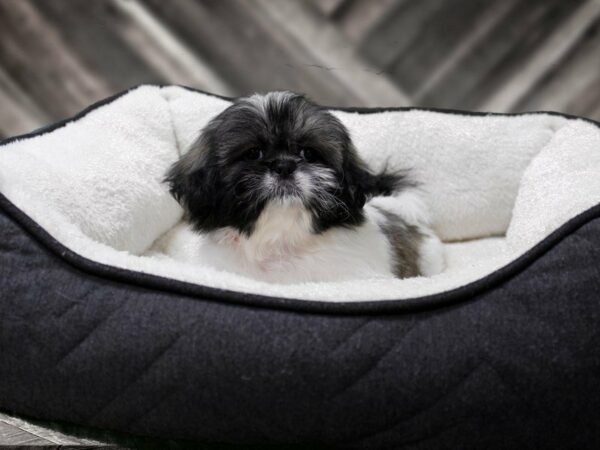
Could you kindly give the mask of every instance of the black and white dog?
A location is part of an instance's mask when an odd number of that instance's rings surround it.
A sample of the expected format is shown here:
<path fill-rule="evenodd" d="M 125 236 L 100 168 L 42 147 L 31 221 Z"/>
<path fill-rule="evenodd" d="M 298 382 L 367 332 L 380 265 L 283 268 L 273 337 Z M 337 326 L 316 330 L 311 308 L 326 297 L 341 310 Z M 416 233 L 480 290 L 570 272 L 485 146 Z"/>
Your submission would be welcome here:
<path fill-rule="evenodd" d="M 381 277 L 406 277 L 435 274 L 443 269 L 442 245 L 428 226 L 428 213 L 415 189 L 402 173 L 373 174 L 359 157 L 346 128 L 334 115 L 298 94 L 285 91 L 253 96 L 239 99 L 209 122 L 193 145 L 169 171 L 166 178 L 172 194 L 183 205 L 187 220 L 203 237 L 183 253 L 200 263 L 267 281 L 283 283 Z"/>

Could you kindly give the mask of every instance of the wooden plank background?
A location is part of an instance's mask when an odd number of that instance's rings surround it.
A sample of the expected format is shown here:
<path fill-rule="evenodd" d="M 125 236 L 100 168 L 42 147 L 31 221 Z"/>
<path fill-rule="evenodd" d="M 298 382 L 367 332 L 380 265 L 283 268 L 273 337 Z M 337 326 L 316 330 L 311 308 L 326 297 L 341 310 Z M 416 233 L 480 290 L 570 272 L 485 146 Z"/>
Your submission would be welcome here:
<path fill-rule="evenodd" d="M 0 138 L 19 134 L 73 114 L 95 101 L 139 83 L 169 83 L 189 85 L 220 94 L 237 95 L 284 88 L 305 92 L 320 103 L 340 106 L 408 105 L 507 112 L 534 110 L 554 110 L 600 119 L 600 0 L 163 0 L 0 0 Z"/>

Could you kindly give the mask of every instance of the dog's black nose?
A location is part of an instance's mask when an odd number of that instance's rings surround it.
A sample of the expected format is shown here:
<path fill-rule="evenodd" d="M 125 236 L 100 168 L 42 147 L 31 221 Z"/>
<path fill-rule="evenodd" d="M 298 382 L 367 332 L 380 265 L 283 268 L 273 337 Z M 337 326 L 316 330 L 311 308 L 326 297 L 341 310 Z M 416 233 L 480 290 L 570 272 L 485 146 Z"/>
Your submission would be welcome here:
<path fill-rule="evenodd" d="M 288 159 L 279 159 L 272 162 L 271 169 L 282 177 L 287 177 L 292 174 L 295 170 L 297 166 L 296 162 L 292 160 Z"/>

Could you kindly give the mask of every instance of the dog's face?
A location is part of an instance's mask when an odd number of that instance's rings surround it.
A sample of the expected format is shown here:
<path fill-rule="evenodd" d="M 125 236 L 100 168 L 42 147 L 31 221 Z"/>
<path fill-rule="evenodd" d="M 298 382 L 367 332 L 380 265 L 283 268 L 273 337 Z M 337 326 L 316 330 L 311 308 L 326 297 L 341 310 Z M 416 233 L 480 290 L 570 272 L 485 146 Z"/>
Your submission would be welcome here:
<path fill-rule="evenodd" d="M 265 207 L 271 202 L 301 206 L 311 213 L 313 232 L 319 233 L 333 226 L 351 226 L 360 224 L 364 219 L 362 209 L 367 196 L 374 193 L 376 180 L 357 155 L 346 129 L 337 118 L 300 95 L 289 92 L 274 92 L 264 95 L 256 95 L 238 100 L 209 122 L 191 148 L 170 170 L 167 177 L 173 195 L 179 200 L 196 229 L 203 231 L 211 231 L 225 227 L 232 227 L 247 235 L 251 234 L 256 221 Z"/>

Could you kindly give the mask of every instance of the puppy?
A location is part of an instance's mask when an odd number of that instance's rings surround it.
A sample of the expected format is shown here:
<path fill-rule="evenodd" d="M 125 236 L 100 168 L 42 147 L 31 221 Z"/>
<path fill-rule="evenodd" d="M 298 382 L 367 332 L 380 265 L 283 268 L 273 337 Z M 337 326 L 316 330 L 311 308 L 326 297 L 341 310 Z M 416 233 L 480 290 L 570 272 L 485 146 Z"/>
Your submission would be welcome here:
<path fill-rule="evenodd" d="M 427 211 L 405 174 L 385 172 L 374 175 L 359 157 L 346 128 L 335 116 L 298 94 L 285 91 L 240 98 L 209 122 L 191 148 L 170 169 L 166 177 L 171 192 L 184 208 L 186 218 L 194 231 L 201 234 L 194 244 L 178 251 L 179 255 L 185 253 L 185 259 L 266 281 L 281 283 L 346 280 L 364 278 L 430 276 L 443 269 L 442 246 L 429 227 Z"/>

